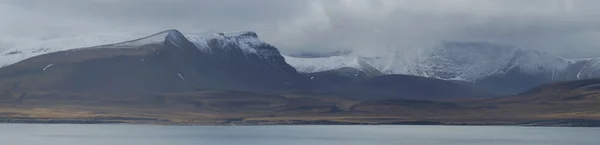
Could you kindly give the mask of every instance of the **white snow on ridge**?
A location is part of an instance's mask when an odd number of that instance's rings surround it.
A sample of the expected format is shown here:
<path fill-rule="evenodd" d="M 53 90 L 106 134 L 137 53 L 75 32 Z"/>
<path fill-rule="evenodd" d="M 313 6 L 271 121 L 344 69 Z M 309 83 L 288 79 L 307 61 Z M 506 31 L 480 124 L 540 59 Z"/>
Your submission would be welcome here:
<path fill-rule="evenodd" d="M 109 44 L 113 44 L 136 39 L 149 35 L 145 34 L 139 34 L 117 33 L 107 33 L 105 34 L 91 34 L 80 36 L 69 37 L 59 38 L 42 41 L 26 44 L 16 46 L 12 48 L 13 50 L 34 49 L 45 48 L 68 49 L 90 47 Z"/>
<path fill-rule="evenodd" d="M 430 77 L 447 79 L 452 78 L 478 78 L 491 75 L 491 74 L 504 73 L 503 67 L 504 68 L 511 64 L 511 60 L 515 53 L 516 53 L 514 49 L 504 49 L 507 51 L 499 51 L 494 48 L 478 46 L 461 45 L 457 46 L 449 45 L 451 46 L 440 46 L 426 56 L 428 57 L 419 63 L 421 63 L 420 72 L 430 75 Z M 444 72 L 444 75 L 438 75 Z"/>
<path fill-rule="evenodd" d="M 572 64 L 578 61 L 564 59 L 557 56 L 532 50 L 521 49 L 509 46 L 500 45 L 485 43 L 478 43 L 459 42 L 455 43 L 444 43 L 436 48 L 413 51 L 414 50 L 397 50 L 391 53 L 376 57 L 361 57 L 357 53 L 350 56 L 337 56 L 317 58 L 298 58 L 286 56 L 286 61 L 300 72 L 309 73 L 338 69 L 344 67 L 351 67 L 359 69 L 363 69 L 365 64 L 382 72 L 388 74 L 400 74 L 413 75 L 448 80 L 457 80 L 471 82 L 493 75 L 502 75 L 511 69 L 516 68 L 526 73 L 544 73 L 565 70 Z M 580 76 L 588 76 L 592 73 L 600 71 L 600 62 L 589 60 L 591 63 L 586 65 Z"/>
<path fill-rule="evenodd" d="M 460 79 L 471 82 L 484 77 L 495 75 L 501 75 L 506 73 L 513 68 L 518 68 L 522 71 L 528 73 L 537 73 L 564 69 L 569 66 L 569 62 L 556 56 L 531 50 L 524 50 L 509 46 L 491 44 L 487 43 L 447 43 L 435 49 L 425 56 L 426 58 L 418 62 L 418 70 L 414 75 L 438 78 L 438 79 L 455 80 Z"/>
<path fill-rule="evenodd" d="M 122 39 L 125 40 L 130 40 L 128 41 L 117 43 L 109 43 L 102 45 L 97 46 L 95 47 L 110 48 L 129 48 L 133 47 L 146 45 L 151 44 L 158 44 L 163 43 L 166 39 L 166 37 L 170 35 L 175 30 L 168 30 L 152 35 L 148 36 L 147 34 L 145 35 L 140 35 L 135 39 Z M 146 36 L 144 37 L 139 37 L 141 36 Z"/>
<path fill-rule="evenodd" d="M 553 70 L 561 70 L 567 68 L 572 62 L 568 60 L 562 58 L 555 55 L 553 55 L 536 51 L 530 50 L 521 50 L 524 54 L 520 57 L 518 57 L 517 62 L 522 70 L 525 72 L 532 73 L 536 73 L 544 71 Z"/>
<path fill-rule="evenodd" d="M 49 53 L 67 50 L 91 47 L 110 44 L 131 45 L 139 42 L 134 42 L 131 44 L 123 43 L 119 43 L 129 40 L 133 40 L 148 35 L 140 34 L 112 33 L 109 34 L 103 34 L 89 35 L 70 37 L 60 38 L 26 44 L 16 46 L 8 49 L 0 53 L 0 67 L 2 67 L 10 65 L 29 58 Z"/>
<path fill-rule="evenodd" d="M 233 32 L 231 33 L 209 34 L 185 34 L 185 37 L 204 53 L 215 53 L 212 49 L 216 49 L 211 47 L 207 44 L 212 40 L 216 40 L 219 45 L 220 49 L 227 48 L 226 46 L 229 44 L 234 44 L 238 46 L 245 55 L 254 54 L 258 55 L 264 58 L 269 57 L 264 54 L 260 53 L 254 48 L 264 43 L 257 38 L 258 37 L 245 35 L 250 33 L 255 34 L 252 32 Z"/>
<path fill-rule="evenodd" d="M 338 69 L 346 67 L 355 68 L 362 70 L 363 66 L 359 63 L 360 59 L 358 57 L 338 56 L 334 56 L 323 58 L 301 58 L 286 56 L 284 56 L 286 62 L 296 69 L 301 72 L 308 73 L 320 72 L 325 71 Z"/>

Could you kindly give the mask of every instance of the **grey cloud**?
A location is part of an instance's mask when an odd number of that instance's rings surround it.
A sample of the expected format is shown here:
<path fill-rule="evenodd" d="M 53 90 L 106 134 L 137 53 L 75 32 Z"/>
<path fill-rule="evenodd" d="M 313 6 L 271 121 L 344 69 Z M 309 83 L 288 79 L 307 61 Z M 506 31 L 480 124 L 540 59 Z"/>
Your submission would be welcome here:
<path fill-rule="evenodd" d="M 430 47 L 440 41 L 487 41 L 546 51 L 569 57 L 600 56 L 600 44 L 600 11 L 595 8 L 600 2 L 595 0 L 403 0 L 217 0 L 29 0 L 0 0 L 0 41 L 0 49 L 21 43 L 84 33 L 121 32 L 155 32 L 173 28 L 188 32 L 223 31 L 236 31 L 247 30 L 256 31 L 262 39 L 279 47 L 283 52 L 310 51 L 322 51 L 350 49 L 366 53 L 382 51 L 391 48 L 409 48 Z"/>

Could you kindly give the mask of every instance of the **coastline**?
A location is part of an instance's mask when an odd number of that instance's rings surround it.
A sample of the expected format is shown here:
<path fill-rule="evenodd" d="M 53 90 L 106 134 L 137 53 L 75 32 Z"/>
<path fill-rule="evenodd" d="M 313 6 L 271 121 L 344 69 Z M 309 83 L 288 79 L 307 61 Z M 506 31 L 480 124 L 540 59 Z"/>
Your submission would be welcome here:
<path fill-rule="evenodd" d="M 289 125 L 293 126 L 312 125 L 394 125 L 414 125 L 437 126 L 510 126 L 533 127 L 600 127 L 600 120 L 575 119 L 538 120 L 523 122 L 505 122 L 467 123 L 447 122 L 425 121 L 406 121 L 384 122 L 365 123 L 344 121 L 324 120 L 295 120 L 273 121 L 228 121 L 202 122 L 176 122 L 165 120 L 137 119 L 127 120 L 105 119 L 66 119 L 44 118 L 21 118 L 0 118 L 0 124 L 115 124 L 138 125 L 178 126 L 270 126 Z"/>

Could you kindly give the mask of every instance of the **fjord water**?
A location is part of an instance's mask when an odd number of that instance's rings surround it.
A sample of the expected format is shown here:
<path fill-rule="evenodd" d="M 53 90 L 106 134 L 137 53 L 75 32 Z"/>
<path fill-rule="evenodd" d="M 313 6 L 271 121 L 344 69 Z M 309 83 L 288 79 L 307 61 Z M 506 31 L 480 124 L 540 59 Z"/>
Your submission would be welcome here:
<path fill-rule="evenodd" d="M 143 145 L 451 145 L 596 145 L 600 144 L 600 128 L 567 128 L 533 127 L 481 126 L 190 126 L 158 126 L 136 125 L 95 125 L 51 124 L 0 124 L 0 144 L 15 145 Z"/>

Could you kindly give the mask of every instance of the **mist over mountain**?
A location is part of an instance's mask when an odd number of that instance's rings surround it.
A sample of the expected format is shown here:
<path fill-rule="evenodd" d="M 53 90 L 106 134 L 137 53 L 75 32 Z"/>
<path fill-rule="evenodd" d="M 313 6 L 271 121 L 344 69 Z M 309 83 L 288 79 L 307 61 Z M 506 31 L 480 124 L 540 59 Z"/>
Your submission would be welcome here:
<path fill-rule="evenodd" d="M 131 96 L 142 97 L 150 95 L 197 90 L 226 90 L 271 93 L 295 91 L 337 96 L 362 100 L 389 98 L 407 98 L 424 100 L 448 97 L 488 97 L 492 95 L 458 83 L 447 83 L 443 80 L 429 79 L 416 79 L 406 76 L 379 77 L 385 74 L 376 68 L 362 67 L 356 70 L 345 70 L 341 67 L 330 73 L 298 73 L 296 69 L 287 63 L 296 63 L 292 57 L 283 57 L 277 48 L 258 39 L 258 35 L 253 32 L 240 32 L 209 34 L 184 34 L 176 30 L 168 30 L 159 33 L 124 42 L 103 44 L 116 41 L 117 37 L 92 36 L 63 38 L 46 42 L 38 42 L 12 48 L 2 53 L 0 73 L 0 86 L 8 98 L 33 97 L 44 97 L 71 96 L 88 97 L 84 94 L 118 96 Z M 461 89 L 439 90 L 441 94 L 429 95 L 422 91 L 434 87 L 460 88 Z M 376 86 L 386 86 L 382 89 L 369 87 L 369 85 L 385 78 L 391 78 L 396 81 L 387 81 Z M 345 56 L 350 52 L 336 52 L 328 55 Z M 420 89 L 407 89 L 396 90 L 392 86 L 401 86 Z M 368 65 L 357 61 L 355 65 Z M 351 90 L 354 95 L 345 95 Z M 314 63 L 329 64 L 325 61 Z M 382 90 L 394 90 L 390 92 Z"/>
<path fill-rule="evenodd" d="M 55 112 L 66 111 L 68 115 L 52 114 L 48 118 L 77 122 L 94 121 L 141 122 L 198 123 L 215 124 L 215 120 L 227 123 L 234 121 L 248 121 L 255 124 L 266 123 L 305 123 L 316 118 L 332 123 L 354 123 L 365 121 L 377 123 L 391 123 L 409 120 L 424 120 L 451 123 L 456 121 L 493 122 L 518 124 L 522 121 L 567 117 L 575 117 L 569 108 L 590 112 L 597 106 L 597 80 L 583 80 L 598 77 L 599 58 L 567 59 L 547 53 L 498 44 L 479 42 L 444 42 L 432 48 L 413 51 L 391 50 L 383 56 L 362 56 L 353 51 L 337 51 L 325 53 L 302 53 L 298 55 L 282 55 L 278 48 L 260 40 L 257 33 L 249 31 L 220 33 L 183 33 L 178 30 L 167 30 L 152 35 L 111 37 L 89 35 L 55 39 L 16 46 L 0 53 L 0 104 L 10 107 L 4 109 L 10 121 L 40 121 L 39 108 L 51 109 Z M 285 117 L 301 117 L 293 120 Z M 580 80 L 571 82 L 561 82 L 568 80 Z"/>
<path fill-rule="evenodd" d="M 443 42 L 433 48 L 428 49 L 408 50 L 398 49 L 377 57 L 369 56 L 363 56 L 357 53 L 348 53 L 340 55 L 309 58 L 286 56 L 287 62 L 300 72 L 309 73 L 338 69 L 348 67 L 371 72 L 378 71 L 384 74 L 399 74 L 412 75 L 445 80 L 468 82 L 484 89 L 501 93 L 516 94 L 539 85 L 552 82 L 595 78 L 600 77 L 600 58 L 567 59 L 548 53 L 505 45 L 481 42 Z"/>
<path fill-rule="evenodd" d="M 143 63 L 148 63 L 147 57 L 159 57 L 161 62 L 179 60 L 178 65 L 190 63 L 192 67 L 171 68 L 172 77 L 189 79 L 190 85 L 182 88 L 199 88 L 253 90 L 281 90 L 289 89 L 312 90 L 317 89 L 311 83 L 312 74 L 329 71 L 338 71 L 349 76 L 358 74 L 372 77 L 397 74 L 408 75 L 459 82 L 475 86 L 482 90 L 502 94 L 516 94 L 541 84 L 562 81 L 596 78 L 600 76 L 600 59 L 596 58 L 568 59 L 543 52 L 499 44 L 480 42 L 442 42 L 432 48 L 424 49 L 392 49 L 387 53 L 377 56 L 362 56 L 359 52 L 349 51 L 313 52 L 308 51 L 282 56 L 277 48 L 261 41 L 256 33 L 247 31 L 243 32 L 222 33 L 184 34 L 176 30 L 169 30 L 146 37 L 142 34 L 90 35 L 62 38 L 30 43 L 13 47 L 3 52 L 0 58 L 0 65 L 6 68 L 11 68 L 32 58 L 67 61 L 82 59 L 87 60 L 92 58 L 70 58 L 69 54 L 83 53 L 89 51 L 98 54 L 97 58 L 111 58 L 117 54 L 130 55 L 124 51 L 138 50 L 148 54 L 138 56 Z M 37 60 L 42 64 L 38 64 L 43 70 L 59 66 L 51 61 Z M 158 51 L 153 55 L 161 55 L 159 51 L 169 50 L 171 57 L 145 56 Z M 60 51 L 65 58 L 55 58 Z M 174 53 L 171 49 L 181 50 L 182 54 Z M 318 82 L 333 86 L 333 82 Z M 55 54 L 54 57 L 42 56 Z M 357 71 L 348 71 L 349 67 Z M 106 56 L 99 53 L 106 51 Z M 351 80 L 359 78 L 345 78 Z"/>

